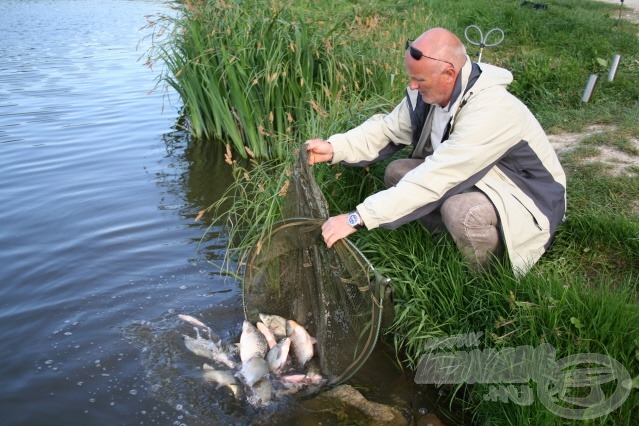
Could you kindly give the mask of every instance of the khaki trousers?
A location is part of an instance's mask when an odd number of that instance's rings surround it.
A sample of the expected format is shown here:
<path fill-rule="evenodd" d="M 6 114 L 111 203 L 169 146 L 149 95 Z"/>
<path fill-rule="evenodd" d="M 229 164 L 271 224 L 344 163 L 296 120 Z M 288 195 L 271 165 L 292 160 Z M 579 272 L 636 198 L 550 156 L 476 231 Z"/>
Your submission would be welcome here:
<path fill-rule="evenodd" d="M 419 219 L 423 226 L 435 235 L 448 231 L 470 267 L 477 271 L 484 269 L 493 257 L 501 258 L 504 252 L 503 242 L 499 230 L 500 225 L 498 216 L 494 206 L 487 196 L 474 187 L 462 193 L 448 197 L 438 209 Z M 421 164 L 424 160 L 414 159 L 400 159 L 390 163 L 385 172 L 384 180 L 387 187 L 391 187 L 397 184 L 408 172 Z"/>

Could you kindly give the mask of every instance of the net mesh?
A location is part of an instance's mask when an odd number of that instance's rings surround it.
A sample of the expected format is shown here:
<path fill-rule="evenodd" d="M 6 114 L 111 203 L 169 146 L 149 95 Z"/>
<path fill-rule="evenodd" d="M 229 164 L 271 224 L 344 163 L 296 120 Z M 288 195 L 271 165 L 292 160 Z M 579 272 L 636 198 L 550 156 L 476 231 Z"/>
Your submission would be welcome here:
<path fill-rule="evenodd" d="M 256 244 L 248 257 L 243 286 L 243 303 L 247 319 L 254 323 L 259 321 L 259 313 L 275 314 L 295 321 L 306 328 L 316 340 L 315 353 L 322 373 L 328 380 L 328 385 L 336 385 L 350 378 L 366 360 L 375 346 L 379 333 L 385 298 L 388 294 L 389 282 L 378 274 L 359 250 L 347 238 L 339 241 L 329 250 L 321 236 L 321 226 L 329 216 L 327 203 L 306 162 L 306 150 L 300 150 L 282 212 L 283 219 L 274 225 L 270 233 Z"/>

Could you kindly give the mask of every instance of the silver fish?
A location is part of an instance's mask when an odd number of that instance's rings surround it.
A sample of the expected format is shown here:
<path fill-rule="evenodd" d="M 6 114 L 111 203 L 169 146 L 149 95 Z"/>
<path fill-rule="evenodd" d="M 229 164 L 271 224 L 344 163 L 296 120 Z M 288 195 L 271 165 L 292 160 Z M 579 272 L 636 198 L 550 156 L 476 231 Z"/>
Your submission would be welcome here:
<path fill-rule="evenodd" d="M 270 380 L 261 380 L 252 387 L 252 394 L 246 399 L 253 407 L 266 406 L 270 404 L 272 396 L 272 385 Z"/>
<path fill-rule="evenodd" d="M 288 358 L 288 355 L 290 348 L 291 341 L 289 337 L 285 337 L 278 342 L 274 347 L 270 349 L 266 356 L 266 360 L 268 364 L 270 371 L 275 374 L 279 374 L 282 368 L 285 364 Z"/>
<path fill-rule="evenodd" d="M 241 337 L 240 338 L 239 346 L 240 350 L 240 357 L 243 363 L 254 357 L 259 357 L 264 358 L 268 349 L 268 344 L 263 334 L 254 326 L 248 321 L 244 319 Z"/>
<path fill-rule="evenodd" d="M 261 320 L 273 333 L 276 339 L 286 337 L 286 319 L 282 317 L 277 315 L 273 315 L 265 314 L 260 313 L 259 316 Z"/>
<path fill-rule="evenodd" d="M 236 367 L 235 363 L 228 356 L 216 343 L 210 340 L 202 339 L 198 332 L 197 338 L 193 338 L 187 335 L 183 335 L 186 348 L 194 354 L 208 358 L 219 363 L 223 364 L 232 369 Z"/>
<path fill-rule="evenodd" d="M 290 380 L 280 380 L 281 387 L 280 385 L 274 393 L 276 398 L 280 398 L 291 395 L 296 394 L 307 386 L 302 380 L 305 375 L 293 375 L 296 376 L 301 376 Z M 283 376 L 292 378 L 294 376 Z"/>
<path fill-rule="evenodd" d="M 293 320 L 288 320 L 286 324 L 286 331 L 291 340 L 291 348 L 300 366 L 304 366 L 314 355 L 314 350 L 313 345 L 317 342 L 303 327 Z"/>
<path fill-rule="evenodd" d="M 242 377 L 247 386 L 252 387 L 258 382 L 268 376 L 269 371 L 267 362 L 264 358 L 257 356 L 251 358 L 245 362 L 243 364 L 238 374 Z"/>
<path fill-rule="evenodd" d="M 307 364 L 307 371 L 306 375 L 305 380 L 307 384 L 318 385 L 323 384 L 326 379 L 322 376 L 320 367 L 317 359 L 311 359 Z"/>
<path fill-rule="evenodd" d="M 281 378 L 279 385 L 280 385 L 274 393 L 276 398 L 281 398 L 295 394 L 299 394 L 303 396 L 308 396 L 316 394 L 320 391 L 322 387 L 321 384 L 315 384 L 311 382 L 304 375 L 300 374 L 298 375 L 284 376 L 286 379 Z"/>
<path fill-rule="evenodd" d="M 192 316 L 183 314 L 179 314 L 178 317 L 182 320 L 191 324 L 195 326 L 200 327 L 205 329 L 209 327 L 199 320 Z"/>
<path fill-rule="evenodd" d="M 197 332 L 201 331 L 205 332 L 208 336 L 209 340 L 213 340 L 213 334 L 211 328 L 196 318 L 192 316 L 183 314 L 179 314 L 178 317 L 182 320 L 189 323 L 195 327 Z"/>
<path fill-rule="evenodd" d="M 269 349 L 271 349 L 277 344 L 276 339 L 273 333 L 265 324 L 261 322 L 257 322 L 256 324 L 257 328 L 265 337 L 269 347 Z"/>
<path fill-rule="evenodd" d="M 278 399 L 280 399 L 287 396 L 293 395 L 300 391 L 303 387 L 304 386 L 301 386 L 297 387 L 286 387 L 278 389 L 274 392 L 274 396 Z"/>
<path fill-rule="evenodd" d="M 223 370 L 217 370 L 213 367 L 207 364 L 203 364 L 203 375 L 204 379 L 210 382 L 213 382 L 217 384 L 216 389 L 223 387 L 228 387 L 236 398 L 238 398 L 240 394 L 240 386 L 237 380 L 233 374 L 229 371 Z"/>

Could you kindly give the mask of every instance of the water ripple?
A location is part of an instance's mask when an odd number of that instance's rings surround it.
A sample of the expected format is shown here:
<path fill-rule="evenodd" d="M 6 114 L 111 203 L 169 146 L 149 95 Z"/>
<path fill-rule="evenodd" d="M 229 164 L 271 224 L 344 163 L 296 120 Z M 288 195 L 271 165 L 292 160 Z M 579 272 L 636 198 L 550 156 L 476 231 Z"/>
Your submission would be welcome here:
<path fill-rule="evenodd" d="M 4 424 L 41 424 L 43 419 L 65 406 L 62 422 L 72 424 L 148 423 L 148 413 L 157 413 L 158 404 L 141 392 L 129 393 L 145 382 L 136 351 L 123 341 L 117 330 L 133 320 L 151 318 L 175 308 L 188 310 L 229 296 L 209 297 L 218 290 L 237 290 L 235 282 L 213 274 L 206 256 L 223 256 L 224 239 L 210 238 L 202 254 L 197 248 L 207 223 L 194 224 L 193 217 L 223 190 L 229 179 L 206 153 L 190 153 L 197 145 L 188 144 L 185 135 L 174 129 L 178 111 L 165 104 L 162 93 L 153 93 L 157 71 L 150 70 L 139 60 L 146 46 L 137 47 L 145 33 L 138 30 L 146 23 L 144 17 L 166 7 L 162 1 L 87 0 L 80 2 L 69 0 L 0 1 L 0 176 L 0 284 L 0 338 L 0 402 Z M 159 423 L 169 424 L 179 415 L 170 407 L 160 406 L 166 416 Z"/>

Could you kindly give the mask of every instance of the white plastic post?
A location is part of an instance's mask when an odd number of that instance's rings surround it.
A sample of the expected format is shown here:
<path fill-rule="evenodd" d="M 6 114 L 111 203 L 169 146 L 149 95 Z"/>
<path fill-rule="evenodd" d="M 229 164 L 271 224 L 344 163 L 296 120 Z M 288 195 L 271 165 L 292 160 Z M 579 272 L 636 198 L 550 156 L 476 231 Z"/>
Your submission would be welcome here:
<path fill-rule="evenodd" d="M 612 82 L 614 80 L 621 57 L 619 54 L 615 54 L 613 57 L 608 75 L 608 81 Z"/>
<path fill-rule="evenodd" d="M 593 91 L 598 78 L 598 75 L 594 74 L 591 74 L 589 78 L 582 96 L 582 100 L 583 102 L 587 102 L 589 101 Z"/>

